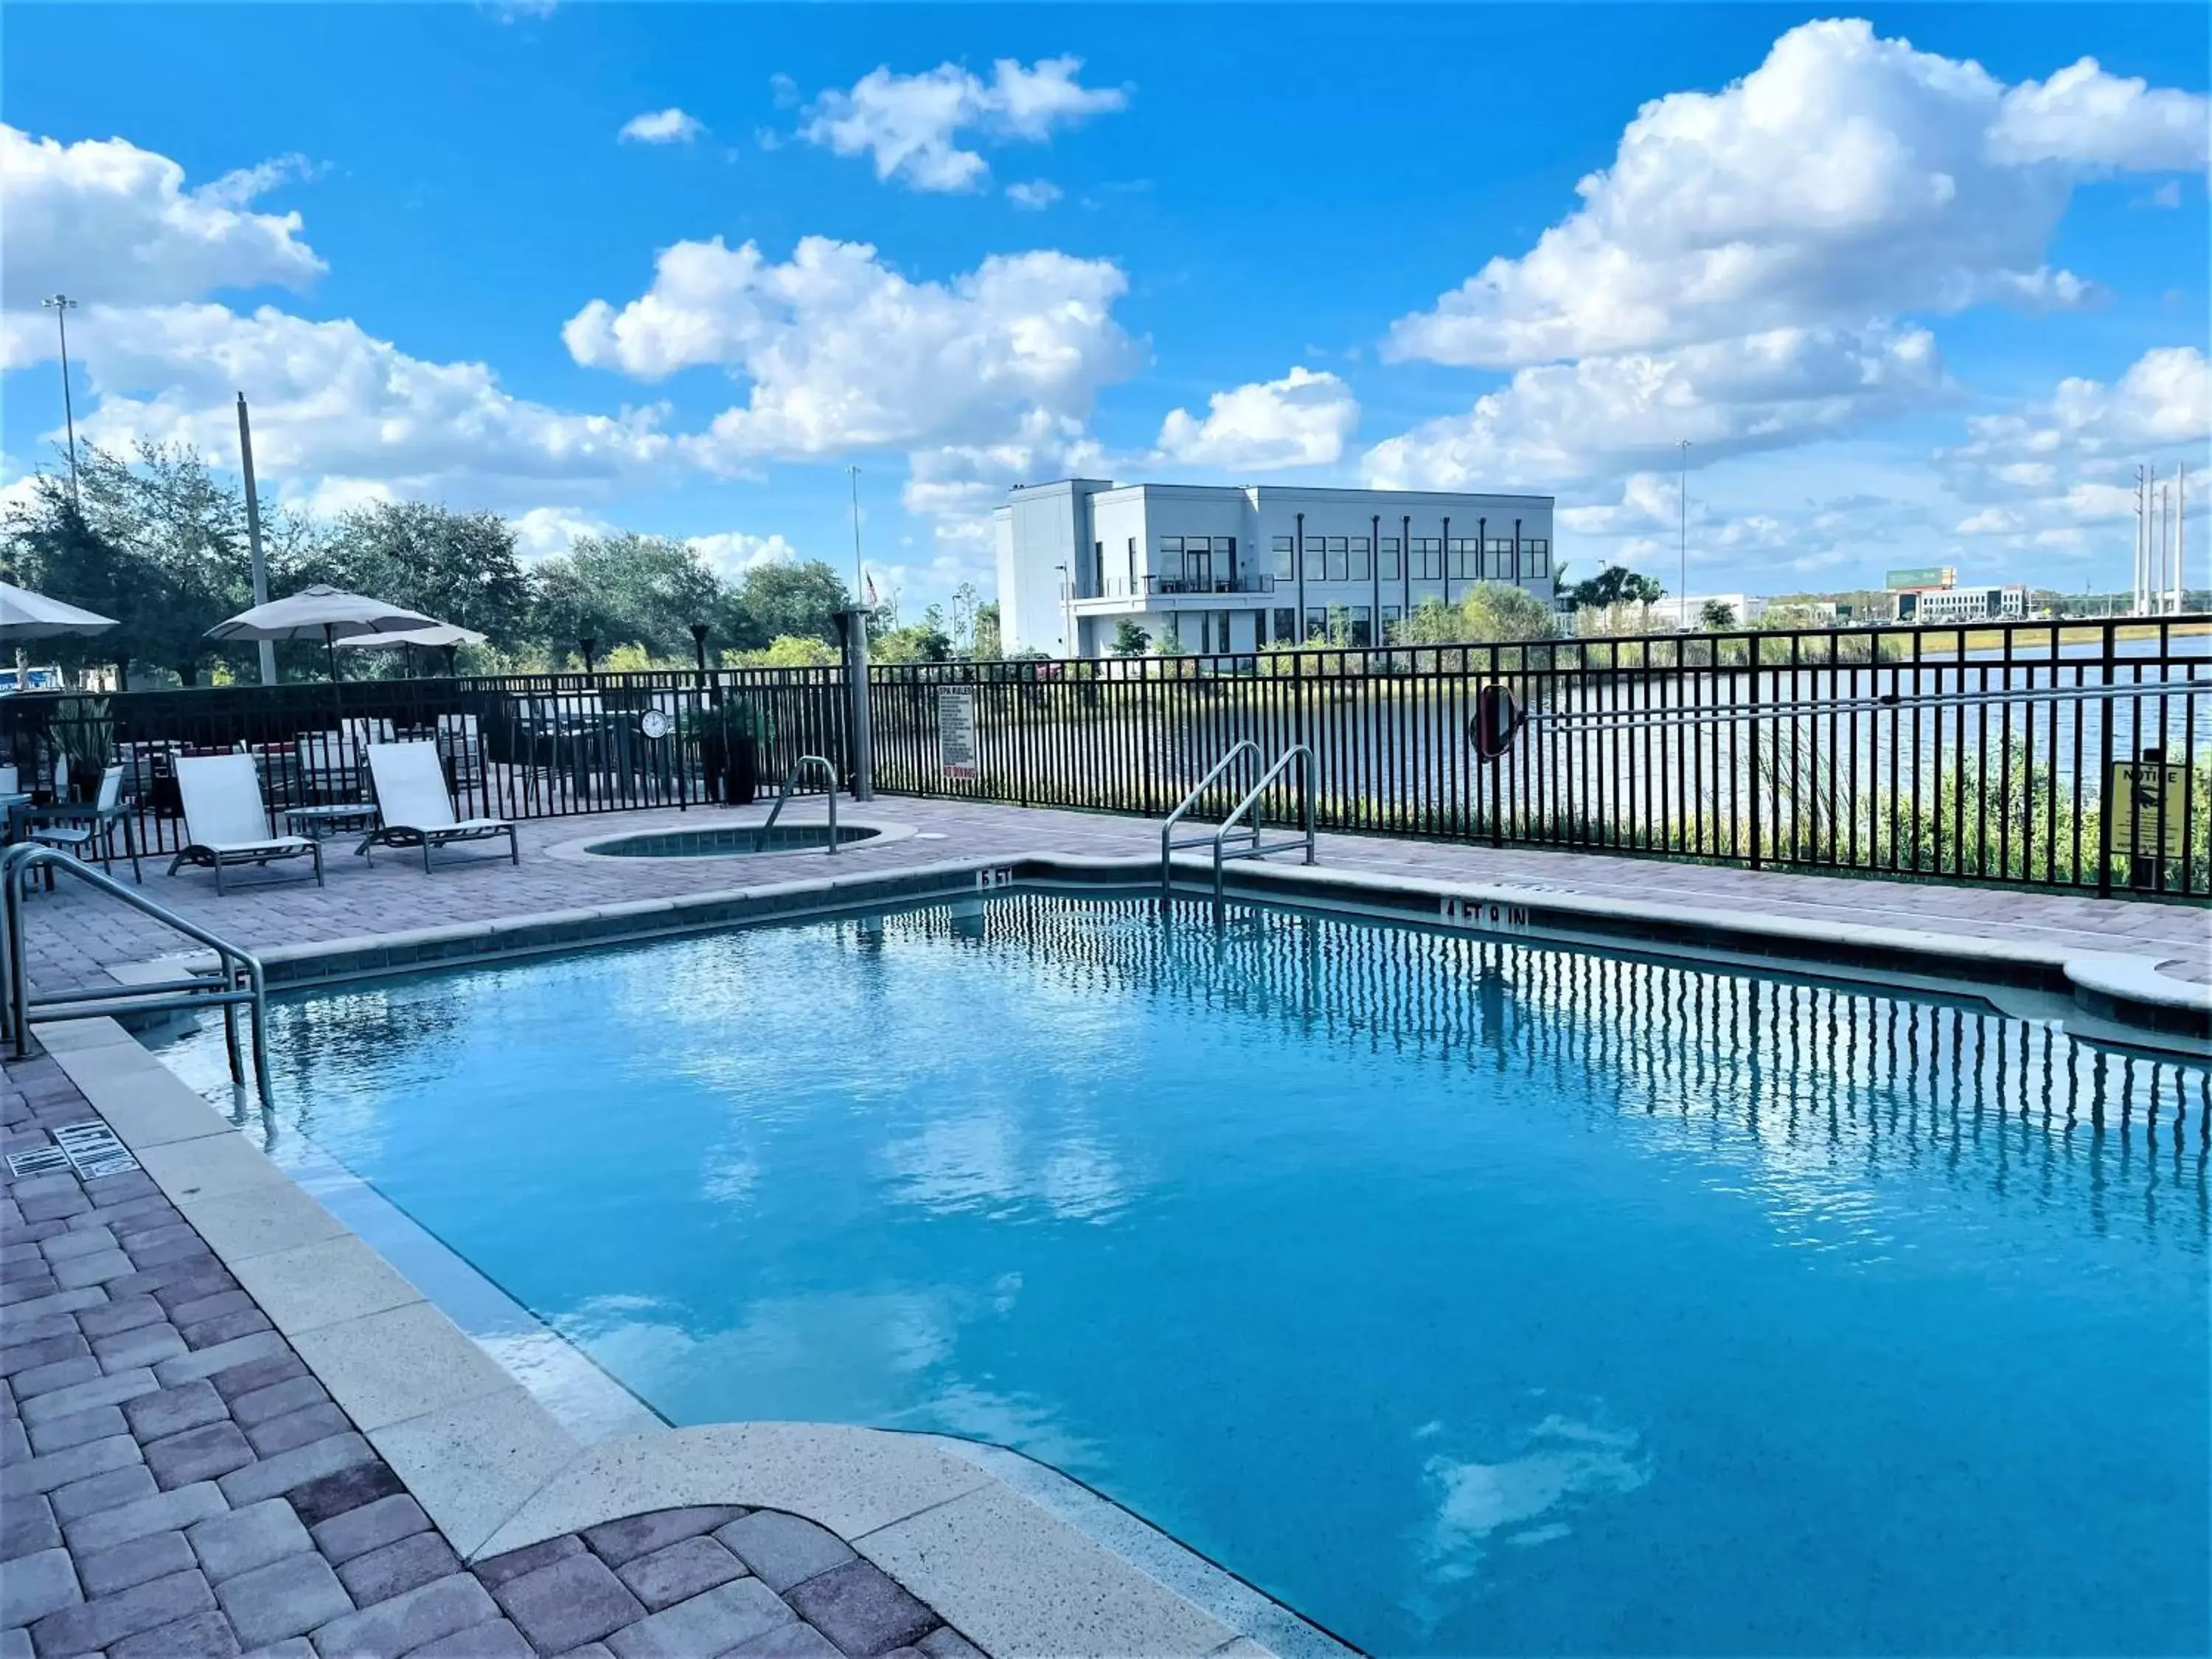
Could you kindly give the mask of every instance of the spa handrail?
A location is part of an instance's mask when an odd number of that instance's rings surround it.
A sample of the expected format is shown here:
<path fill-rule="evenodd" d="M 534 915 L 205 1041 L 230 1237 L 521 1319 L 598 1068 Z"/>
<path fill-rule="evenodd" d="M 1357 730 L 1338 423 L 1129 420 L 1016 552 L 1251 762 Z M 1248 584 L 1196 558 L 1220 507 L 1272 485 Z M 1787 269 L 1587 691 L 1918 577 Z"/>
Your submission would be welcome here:
<path fill-rule="evenodd" d="M 838 849 L 836 795 L 838 784 L 836 770 L 827 757 L 805 753 L 797 758 L 785 776 L 770 814 L 757 832 L 753 849 L 757 854 L 764 848 L 769 836 L 802 772 L 811 764 L 820 768 L 825 778 L 828 808 L 829 836 L 828 854 L 836 855 Z"/>

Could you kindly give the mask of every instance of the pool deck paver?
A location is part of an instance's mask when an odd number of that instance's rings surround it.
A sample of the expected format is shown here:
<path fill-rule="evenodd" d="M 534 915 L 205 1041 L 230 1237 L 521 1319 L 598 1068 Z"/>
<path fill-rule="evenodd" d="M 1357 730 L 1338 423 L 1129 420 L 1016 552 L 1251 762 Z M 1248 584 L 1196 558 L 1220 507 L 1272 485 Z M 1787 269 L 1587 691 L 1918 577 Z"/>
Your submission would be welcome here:
<path fill-rule="evenodd" d="M 793 1516 L 725 1504 L 635 1515 L 467 1564 L 353 1419 L 145 1169 L 82 1180 L 73 1170 L 19 1177 L 0 1167 L 0 1659 L 234 1659 L 243 1653 L 289 1659 L 718 1659 L 726 1653 L 973 1659 L 980 1651 L 894 1579 L 828 1531 Z M 93 1108 L 54 1059 L 43 1055 L 0 1066 L 0 1147 L 13 1154 L 53 1145 L 53 1128 L 93 1119 Z"/>
<path fill-rule="evenodd" d="M 865 805 L 841 799 L 841 818 L 911 824 L 917 835 L 885 844 L 853 843 L 831 858 L 817 850 L 711 860 L 546 857 L 546 848 L 587 838 L 759 820 L 766 807 L 633 812 L 525 821 L 519 828 L 522 862 L 457 851 L 430 876 L 405 859 L 370 864 L 337 849 L 328 860 L 328 884 L 240 878 L 220 896 L 204 871 L 166 877 L 167 860 L 149 860 L 146 892 L 173 909 L 252 949 L 327 941 L 837 875 L 890 872 L 945 860 L 1042 854 L 1156 858 L 1160 837 L 1155 819 L 887 795 Z M 2212 921 L 2200 906 L 2041 891 L 1702 866 L 1672 860 L 1360 836 L 1322 835 L 1317 858 L 1325 868 L 1681 904 L 1725 911 L 2032 942 L 2087 951 L 2141 951 L 2175 978 L 2212 984 Z M 36 893 L 25 906 L 27 963 L 34 990 L 45 992 L 101 980 L 112 968 L 178 952 L 184 942 L 158 924 L 65 882 L 56 894 Z M 809 823 L 821 816 L 820 801 L 799 798 L 786 815 Z"/>

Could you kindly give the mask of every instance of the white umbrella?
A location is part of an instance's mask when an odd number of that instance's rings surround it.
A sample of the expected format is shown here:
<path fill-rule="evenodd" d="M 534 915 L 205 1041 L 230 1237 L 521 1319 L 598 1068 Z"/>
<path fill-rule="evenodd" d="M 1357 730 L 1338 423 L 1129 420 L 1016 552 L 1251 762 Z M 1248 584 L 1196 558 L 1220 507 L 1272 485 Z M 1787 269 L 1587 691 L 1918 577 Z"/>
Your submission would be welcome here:
<path fill-rule="evenodd" d="M 339 638 L 353 641 L 365 635 L 388 635 L 441 625 L 436 619 L 386 602 L 316 583 L 289 596 L 258 605 L 210 629 L 206 636 L 218 641 L 260 640 L 319 640 L 326 645 L 333 682 L 337 679 L 335 646 Z"/>
<path fill-rule="evenodd" d="M 439 623 L 432 626 L 406 631 L 348 636 L 338 641 L 339 644 L 349 647 L 380 648 L 406 647 L 442 647 L 484 644 L 487 636 L 459 625 Z"/>
<path fill-rule="evenodd" d="M 399 647 L 405 648 L 409 676 L 414 675 L 414 649 L 417 647 L 452 650 L 464 645 L 473 646 L 485 644 L 487 635 L 450 623 L 398 633 L 355 635 L 337 642 L 346 647 L 380 648 Z"/>
<path fill-rule="evenodd" d="M 118 625 L 115 620 L 6 583 L 0 581 L 0 641 L 97 633 Z"/>

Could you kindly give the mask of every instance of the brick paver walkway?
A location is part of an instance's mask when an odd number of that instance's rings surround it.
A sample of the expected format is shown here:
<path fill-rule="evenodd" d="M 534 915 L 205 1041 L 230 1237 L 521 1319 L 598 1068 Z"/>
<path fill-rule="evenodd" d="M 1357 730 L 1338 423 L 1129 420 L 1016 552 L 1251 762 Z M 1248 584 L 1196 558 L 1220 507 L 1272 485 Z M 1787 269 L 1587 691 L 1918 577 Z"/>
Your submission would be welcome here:
<path fill-rule="evenodd" d="M 250 948 L 326 939 L 977 857 L 1036 853 L 1157 857 L 1158 824 L 1143 818 L 885 796 L 870 806 L 844 805 L 845 815 L 915 825 L 928 837 L 849 847 L 833 860 L 817 853 L 696 861 L 548 859 L 544 848 L 556 842 L 650 829 L 705 827 L 730 821 L 728 812 L 708 809 L 527 821 L 520 827 L 522 864 L 457 853 L 432 876 L 405 858 L 386 856 L 372 867 L 332 842 L 326 889 L 292 879 L 260 886 L 244 875 L 220 898 L 204 871 L 164 877 L 165 860 L 149 862 L 147 892 Z M 1363 836 L 1322 836 L 1319 862 L 1332 868 L 1531 886 L 1792 917 L 2026 939 L 2094 951 L 2139 950 L 2163 960 L 2176 976 L 2212 982 L 2212 927 L 2203 908 L 2081 896 L 1711 867 L 1662 860 Z M 66 884 L 56 895 L 35 894 L 27 905 L 28 967 L 35 990 L 52 990 L 102 976 L 105 967 L 177 951 L 182 941 L 156 924 Z M 818 822 L 820 802 L 800 799 L 788 811 L 793 822 Z"/>
<path fill-rule="evenodd" d="M 272 1659 L 713 1659 L 726 1655 L 970 1659 L 977 1651 L 929 1610 L 830 1533 L 788 1514 L 731 1508 L 659 1510 L 466 1566 L 270 1322 L 143 1170 L 82 1178 L 71 1170 L 17 1177 L 0 1171 L 0 1659 L 195 1659 L 252 1653 Z M 9 1154 L 53 1145 L 52 1130 L 95 1115 L 58 1066 L 42 1058 L 6 1066 L 0 1091 Z"/>

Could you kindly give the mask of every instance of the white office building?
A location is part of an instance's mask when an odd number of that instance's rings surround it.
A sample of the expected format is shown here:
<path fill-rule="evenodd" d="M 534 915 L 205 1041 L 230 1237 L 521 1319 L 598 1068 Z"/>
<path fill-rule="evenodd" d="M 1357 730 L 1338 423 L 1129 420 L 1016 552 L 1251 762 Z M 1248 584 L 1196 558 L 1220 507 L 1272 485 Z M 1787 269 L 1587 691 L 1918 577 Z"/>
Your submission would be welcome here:
<path fill-rule="evenodd" d="M 1125 620 L 1155 641 L 1172 637 L 1188 653 L 1245 653 L 1271 643 L 1322 639 L 1357 646 L 1384 642 L 1389 625 L 1429 599 L 1455 602 L 1475 581 L 1512 582 L 1549 601 L 1554 567 L 1552 497 L 1297 487 L 1162 484 L 1070 479 L 1016 489 L 996 513 L 997 573 L 1004 648 L 1092 658 L 1110 653 Z"/>
<path fill-rule="evenodd" d="M 1903 590 L 1896 592 L 1897 620 L 1901 624 L 1936 625 L 1981 621 L 2024 621 L 2027 613 L 2027 596 L 2024 584 L 2002 586 L 1948 586 Z"/>

